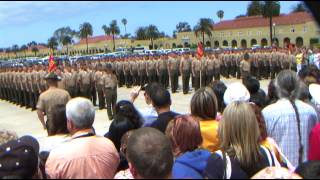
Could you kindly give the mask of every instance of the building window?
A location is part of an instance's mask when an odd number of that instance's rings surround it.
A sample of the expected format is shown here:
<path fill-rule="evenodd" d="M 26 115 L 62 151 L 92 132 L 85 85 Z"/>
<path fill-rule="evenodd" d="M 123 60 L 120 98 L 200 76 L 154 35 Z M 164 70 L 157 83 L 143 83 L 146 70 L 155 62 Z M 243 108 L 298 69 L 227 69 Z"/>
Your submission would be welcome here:
<path fill-rule="evenodd" d="M 252 31 L 248 31 L 247 35 L 248 33 L 248 36 L 252 36 Z"/>
<path fill-rule="evenodd" d="M 243 32 L 238 32 L 238 35 L 239 37 L 243 35 Z"/>
<path fill-rule="evenodd" d="M 232 32 L 229 32 L 229 36 L 232 36 Z"/>
<path fill-rule="evenodd" d="M 258 36 L 262 36 L 262 32 L 260 31 L 258 31 L 257 34 Z"/>
<path fill-rule="evenodd" d="M 307 32 L 308 30 L 306 24 L 303 29 L 303 32 Z"/>
<path fill-rule="evenodd" d="M 224 33 L 222 32 L 220 32 L 220 36 L 223 37 L 224 35 Z"/>
<path fill-rule="evenodd" d="M 294 33 L 295 31 L 295 29 L 293 25 L 290 30 L 291 33 Z"/>

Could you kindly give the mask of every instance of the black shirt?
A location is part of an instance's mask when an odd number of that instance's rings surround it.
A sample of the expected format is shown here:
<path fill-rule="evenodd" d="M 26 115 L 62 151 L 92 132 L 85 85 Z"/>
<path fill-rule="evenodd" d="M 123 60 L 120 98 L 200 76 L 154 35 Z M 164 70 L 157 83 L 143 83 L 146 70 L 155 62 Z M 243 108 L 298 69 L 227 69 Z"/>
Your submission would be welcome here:
<path fill-rule="evenodd" d="M 159 115 L 157 120 L 151 124 L 151 127 L 155 128 L 159 130 L 164 133 L 165 133 L 167 126 L 171 120 L 173 120 L 176 116 L 180 115 L 174 112 L 170 111 L 168 112 L 167 112 L 160 114 Z"/>

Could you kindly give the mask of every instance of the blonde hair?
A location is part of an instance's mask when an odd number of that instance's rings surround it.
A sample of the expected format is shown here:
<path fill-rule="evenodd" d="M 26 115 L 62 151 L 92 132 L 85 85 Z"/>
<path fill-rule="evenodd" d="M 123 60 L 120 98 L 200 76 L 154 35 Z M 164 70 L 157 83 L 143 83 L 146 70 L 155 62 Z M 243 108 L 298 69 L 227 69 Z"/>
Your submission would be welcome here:
<path fill-rule="evenodd" d="M 2 145 L 8 142 L 13 140 L 17 140 L 18 138 L 17 134 L 15 132 L 4 130 L 0 130 L 0 145 Z"/>
<path fill-rule="evenodd" d="M 221 150 L 231 156 L 237 159 L 243 169 L 250 169 L 254 167 L 261 159 L 260 150 L 259 152 L 260 147 L 259 143 L 260 133 L 259 126 L 257 122 L 255 114 L 253 110 L 250 105 L 244 102 L 234 102 L 228 105 L 223 114 L 223 118 L 219 125 L 218 134 L 221 144 Z"/>

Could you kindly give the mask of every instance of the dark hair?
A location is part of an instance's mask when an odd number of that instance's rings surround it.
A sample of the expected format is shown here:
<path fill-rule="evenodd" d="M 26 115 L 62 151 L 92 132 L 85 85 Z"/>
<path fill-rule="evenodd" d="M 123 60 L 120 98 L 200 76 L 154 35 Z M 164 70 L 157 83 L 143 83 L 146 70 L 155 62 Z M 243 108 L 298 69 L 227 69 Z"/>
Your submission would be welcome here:
<path fill-rule="evenodd" d="M 58 134 L 68 134 L 69 132 L 67 126 L 66 108 L 66 105 L 60 104 L 55 106 L 54 106 L 52 110 L 52 119 L 50 129 L 50 133 L 48 130 L 48 135 L 51 136 Z"/>
<path fill-rule="evenodd" d="M 248 53 L 245 53 L 244 56 L 244 60 L 249 60 L 250 57 Z"/>
<path fill-rule="evenodd" d="M 169 106 L 171 106 L 171 96 L 168 90 L 161 86 L 159 86 L 159 88 L 151 94 L 150 98 L 151 98 L 152 103 L 155 108 L 163 108 Z"/>
<path fill-rule="evenodd" d="M 226 106 L 224 102 L 224 96 L 225 92 L 227 89 L 227 87 L 223 82 L 219 81 L 214 81 L 210 86 L 213 90 L 217 98 L 218 106 L 218 111 L 222 113 L 224 110 Z"/>
<path fill-rule="evenodd" d="M 265 92 L 261 89 L 259 89 L 257 93 L 251 95 L 250 100 L 250 102 L 254 103 L 261 108 L 264 108 L 267 104 L 267 97 Z"/>
<path fill-rule="evenodd" d="M 302 177 L 304 179 L 320 179 L 320 161 L 310 161 L 299 165 L 295 171 L 295 173 L 296 173 Z"/>
<path fill-rule="evenodd" d="M 130 120 L 131 120 L 135 128 L 139 128 L 142 126 L 143 122 L 142 116 L 140 114 L 136 109 L 132 102 L 124 100 L 117 103 L 115 109 L 115 114 L 121 117 L 126 117 Z"/>
<path fill-rule="evenodd" d="M 271 80 L 268 86 L 268 94 L 269 104 L 275 103 L 279 98 L 277 94 L 277 91 L 274 83 L 276 82 L 273 80 Z"/>
<path fill-rule="evenodd" d="M 193 96 L 191 100 L 191 113 L 192 115 L 200 118 L 203 120 L 212 120 L 216 119 L 218 108 L 217 99 L 215 94 L 212 89 L 207 87 L 208 88 L 202 88 L 197 91 Z"/>
<path fill-rule="evenodd" d="M 290 70 L 284 70 L 279 73 L 276 79 L 276 86 L 279 97 L 285 98 L 289 100 L 294 109 L 297 123 L 299 140 L 299 163 L 300 165 L 303 161 L 304 147 L 302 143 L 301 127 L 300 123 L 301 124 L 299 112 L 297 107 L 295 103 L 295 101 L 298 97 L 300 93 L 300 81 L 295 72 Z"/>
<path fill-rule="evenodd" d="M 140 128 L 142 129 L 135 130 L 129 138 L 128 142 L 127 151 L 127 156 L 128 160 L 134 167 L 137 170 L 138 174 L 144 178 L 153 179 L 161 179 L 168 178 L 171 174 L 173 166 L 174 159 L 171 145 L 170 140 L 160 131 L 153 128 Z"/>
<path fill-rule="evenodd" d="M 301 90 L 299 95 L 299 99 L 302 101 L 311 100 L 312 98 L 311 94 L 310 93 L 309 89 L 305 83 L 301 83 Z"/>
<path fill-rule="evenodd" d="M 254 94 L 258 93 L 258 92 L 260 88 L 260 83 L 256 78 L 250 77 L 245 81 L 244 86 L 247 88 L 251 95 Z"/>

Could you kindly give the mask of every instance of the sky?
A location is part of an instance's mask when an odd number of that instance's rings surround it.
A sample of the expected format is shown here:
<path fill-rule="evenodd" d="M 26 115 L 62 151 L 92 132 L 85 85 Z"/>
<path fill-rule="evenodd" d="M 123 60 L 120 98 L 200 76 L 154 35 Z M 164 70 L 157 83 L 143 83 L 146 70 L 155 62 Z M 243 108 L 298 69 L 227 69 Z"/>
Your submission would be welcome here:
<path fill-rule="evenodd" d="M 127 29 L 127 33 L 134 35 L 138 27 L 152 24 L 156 25 L 161 33 L 162 31 L 171 36 L 178 23 L 184 21 L 188 22 L 192 28 L 196 25 L 200 18 L 211 18 L 216 22 L 220 21 L 215 13 L 219 10 L 224 10 L 224 19 L 232 19 L 241 14 L 245 14 L 249 1 L 156 1 L 105 1 L 82 1 L 78 2 L 74 1 L 49 1 L 45 2 L 41 1 L 0 1 L 0 47 L 10 47 L 15 44 L 22 45 L 34 41 L 41 43 L 47 43 L 47 40 L 52 36 L 54 31 L 59 28 L 69 26 L 73 29 L 78 30 L 80 25 L 84 22 L 90 22 L 93 27 L 93 35 L 103 35 L 102 25 L 108 25 L 113 20 L 117 20 L 120 28 L 121 34 L 125 34 L 125 30 L 123 25 L 120 20 L 124 18 L 128 19 Z M 289 13 L 292 9 L 299 1 L 280 1 L 281 9 L 281 13 Z"/>

